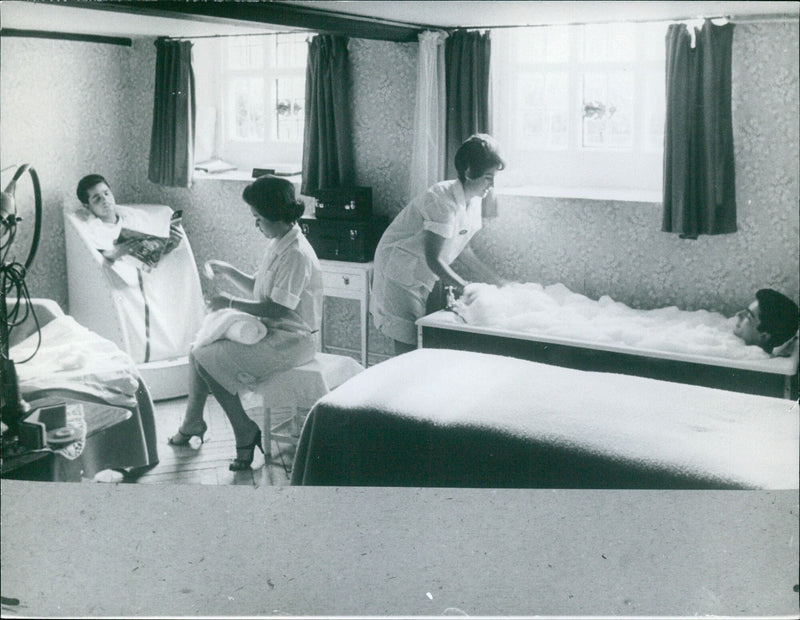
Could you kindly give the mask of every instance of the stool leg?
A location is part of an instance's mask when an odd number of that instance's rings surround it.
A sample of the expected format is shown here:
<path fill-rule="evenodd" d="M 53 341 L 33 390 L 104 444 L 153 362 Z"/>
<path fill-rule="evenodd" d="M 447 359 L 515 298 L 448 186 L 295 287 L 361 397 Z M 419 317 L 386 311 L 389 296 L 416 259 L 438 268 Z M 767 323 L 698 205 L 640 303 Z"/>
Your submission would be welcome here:
<path fill-rule="evenodd" d="M 272 449 L 271 430 L 272 426 L 271 421 L 271 409 L 265 402 L 263 406 L 264 412 L 264 426 L 263 437 L 265 454 L 267 459 L 272 459 Z"/>
<path fill-rule="evenodd" d="M 292 417 L 292 426 L 291 435 L 294 437 L 299 437 L 301 425 L 301 414 L 302 408 L 296 405 L 293 412 Z"/>

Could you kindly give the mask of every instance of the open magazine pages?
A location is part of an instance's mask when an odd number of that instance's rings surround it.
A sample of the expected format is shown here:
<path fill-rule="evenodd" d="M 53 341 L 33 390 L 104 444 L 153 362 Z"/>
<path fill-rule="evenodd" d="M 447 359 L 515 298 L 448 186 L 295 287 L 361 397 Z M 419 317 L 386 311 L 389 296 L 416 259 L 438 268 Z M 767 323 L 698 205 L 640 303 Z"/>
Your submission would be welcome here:
<path fill-rule="evenodd" d="M 181 211 L 175 211 L 168 220 L 159 222 L 157 226 L 152 226 L 153 222 L 143 222 L 136 220 L 126 222 L 121 229 L 116 244 L 136 240 L 130 253 L 119 259 L 147 272 L 157 266 L 162 257 L 167 250 L 170 242 L 170 225 L 181 222 Z"/>

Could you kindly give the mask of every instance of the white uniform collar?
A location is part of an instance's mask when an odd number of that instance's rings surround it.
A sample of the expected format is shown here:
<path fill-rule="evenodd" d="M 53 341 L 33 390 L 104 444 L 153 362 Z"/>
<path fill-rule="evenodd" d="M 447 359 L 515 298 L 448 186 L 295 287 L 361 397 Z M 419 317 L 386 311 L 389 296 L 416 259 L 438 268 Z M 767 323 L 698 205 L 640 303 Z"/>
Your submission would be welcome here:
<path fill-rule="evenodd" d="M 299 238 L 299 235 L 302 234 L 298 225 L 295 223 L 285 235 L 275 241 L 274 251 L 276 255 L 282 253 Z"/>

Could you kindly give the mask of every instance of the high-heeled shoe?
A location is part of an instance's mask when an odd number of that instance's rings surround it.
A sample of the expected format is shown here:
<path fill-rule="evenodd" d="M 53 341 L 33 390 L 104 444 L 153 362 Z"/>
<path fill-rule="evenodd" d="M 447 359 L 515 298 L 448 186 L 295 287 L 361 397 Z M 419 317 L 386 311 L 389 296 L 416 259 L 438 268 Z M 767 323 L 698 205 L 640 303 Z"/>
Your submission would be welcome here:
<path fill-rule="evenodd" d="M 196 436 L 200 438 L 200 444 L 204 443 L 204 436 L 207 430 L 207 425 L 203 422 L 203 427 L 201 431 L 197 433 L 186 433 L 179 429 L 177 433 L 169 438 L 168 437 L 167 444 L 174 446 L 184 446 L 189 444 L 192 438 Z"/>
<path fill-rule="evenodd" d="M 236 446 L 237 456 L 230 464 L 228 469 L 231 471 L 243 471 L 250 468 L 254 459 L 255 450 L 256 446 L 264 455 L 264 450 L 262 446 L 262 431 L 259 429 L 256 434 L 252 443 L 245 446 Z M 247 456 L 244 458 L 240 458 L 240 452 L 244 452 Z"/>

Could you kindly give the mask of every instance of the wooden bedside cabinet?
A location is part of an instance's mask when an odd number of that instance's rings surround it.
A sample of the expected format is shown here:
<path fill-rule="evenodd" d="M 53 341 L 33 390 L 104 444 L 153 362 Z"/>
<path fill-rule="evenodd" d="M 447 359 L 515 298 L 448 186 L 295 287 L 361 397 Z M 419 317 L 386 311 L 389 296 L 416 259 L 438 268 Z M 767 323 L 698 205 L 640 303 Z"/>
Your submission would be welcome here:
<path fill-rule="evenodd" d="M 358 300 L 360 304 L 361 354 L 361 364 L 367 368 L 368 350 L 369 316 L 369 302 L 371 278 L 373 267 L 373 262 L 364 263 L 327 260 L 320 260 L 322 271 L 324 296 Z M 321 348 L 325 349 L 324 330 L 321 330 L 320 338 Z"/>

